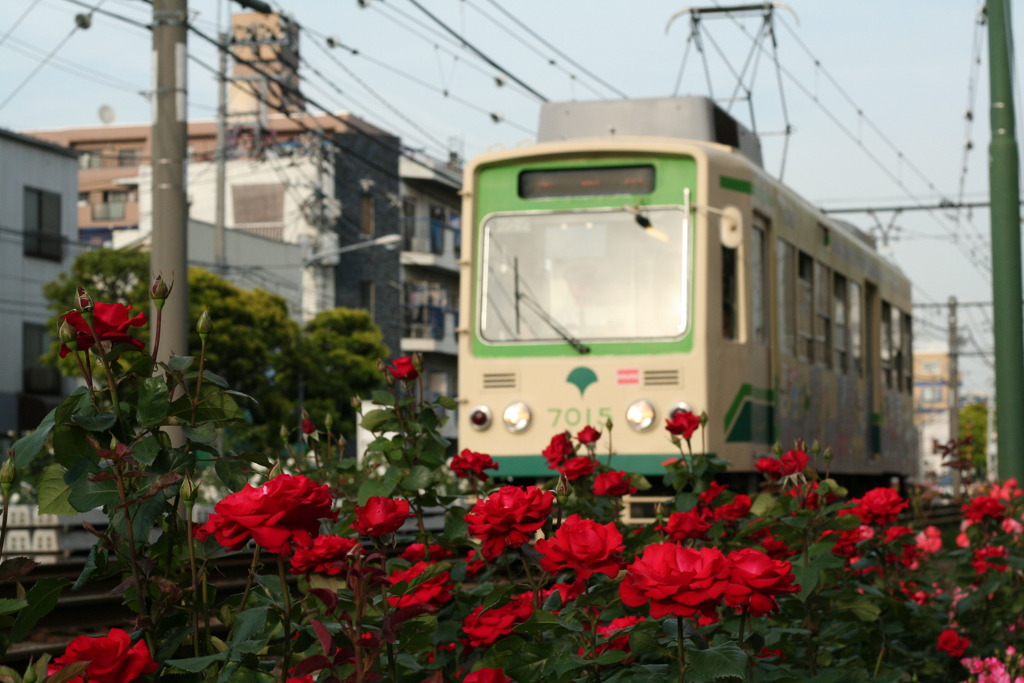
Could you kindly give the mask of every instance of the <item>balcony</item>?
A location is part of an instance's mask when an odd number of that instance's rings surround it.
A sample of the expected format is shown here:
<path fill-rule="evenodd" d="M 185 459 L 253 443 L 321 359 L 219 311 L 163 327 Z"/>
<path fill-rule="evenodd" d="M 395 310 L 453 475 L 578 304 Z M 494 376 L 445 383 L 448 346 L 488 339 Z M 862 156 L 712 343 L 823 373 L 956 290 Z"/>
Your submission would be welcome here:
<path fill-rule="evenodd" d="M 126 204 L 119 202 L 117 203 L 97 203 L 91 205 L 91 217 L 93 221 L 117 221 L 125 219 L 126 209 Z"/>
<path fill-rule="evenodd" d="M 436 268 L 451 272 L 457 272 L 459 267 L 457 263 L 461 246 L 461 233 L 458 227 L 445 227 L 442 222 L 434 219 L 425 222 L 407 218 L 403 220 L 403 241 L 401 263 L 406 265 Z"/>
<path fill-rule="evenodd" d="M 458 312 L 443 306 L 428 304 L 406 304 L 404 314 L 404 325 L 401 349 L 403 353 L 440 353 L 457 355 L 458 347 L 454 330 L 458 327 Z"/>

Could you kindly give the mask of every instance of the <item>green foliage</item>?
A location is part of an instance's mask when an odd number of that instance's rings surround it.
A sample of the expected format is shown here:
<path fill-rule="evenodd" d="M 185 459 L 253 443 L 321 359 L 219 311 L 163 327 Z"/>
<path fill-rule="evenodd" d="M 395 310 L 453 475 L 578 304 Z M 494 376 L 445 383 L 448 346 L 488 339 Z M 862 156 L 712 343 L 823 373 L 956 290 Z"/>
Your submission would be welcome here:
<path fill-rule="evenodd" d="M 959 415 L 960 429 L 960 439 L 971 436 L 971 443 L 963 445 L 963 456 L 971 460 L 982 478 L 984 478 L 987 462 L 988 406 L 984 402 L 965 405 L 960 411 Z"/>

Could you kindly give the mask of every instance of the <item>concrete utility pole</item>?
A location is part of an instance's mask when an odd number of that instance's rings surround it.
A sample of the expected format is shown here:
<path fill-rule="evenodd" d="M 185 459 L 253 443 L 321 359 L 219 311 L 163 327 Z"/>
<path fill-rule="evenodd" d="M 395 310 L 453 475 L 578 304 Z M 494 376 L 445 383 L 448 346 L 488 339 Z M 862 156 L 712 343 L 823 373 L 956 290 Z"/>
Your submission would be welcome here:
<path fill-rule="evenodd" d="M 156 80 L 154 87 L 154 122 L 152 130 L 152 238 L 150 267 L 154 274 L 162 274 L 167 281 L 174 276 L 174 288 L 162 311 L 162 333 L 158 360 L 166 360 L 171 354 L 188 355 L 188 314 L 187 229 L 188 210 L 186 188 L 187 114 L 187 0 L 153 0 L 153 55 Z M 151 315 L 155 320 L 155 309 L 151 308 Z"/>
<path fill-rule="evenodd" d="M 227 33 L 219 33 L 220 51 L 218 77 L 218 98 L 216 140 L 215 231 L 215 263 L 222 276 L 226 271 L 225 238 L 225 200 L 227 145 L 227 61 L 229 45 L 229 37 Z"/>
<path fill-rule="evenodd" d="M 948 302 L 949 310 L 948 317 L 949 329 L 948 352 L 948 380 L 949 436 L 950 444 L 957 459 L 963 458 L 960 449 L 955 447 L 959 440 L 959 400 L 958 347 L 957 299 L 952 295 Z M 959 495 L 961 484 L 961 470 L 957 467 L 952 467 L 952 479 L 954 496 Z"/>
<path fill-rule="evenodd" d="M 989 149 L 990 165 L 991 237 L 996 394 L 1000 406 L 996 416 L 998 437 L 998 465 L 1000 479 L 1015 477 L 1024 482 L 1024 380 L 1024 314 L 1022 306 L 1019 164 L 1018 148 L 1015 135 L 1012 69 L 1010 58 L 1011 31 L 1010 4 L 1005 0 L 987 0 L 987 10 L 991 104 L 990 115 L 992 138 Z"/>

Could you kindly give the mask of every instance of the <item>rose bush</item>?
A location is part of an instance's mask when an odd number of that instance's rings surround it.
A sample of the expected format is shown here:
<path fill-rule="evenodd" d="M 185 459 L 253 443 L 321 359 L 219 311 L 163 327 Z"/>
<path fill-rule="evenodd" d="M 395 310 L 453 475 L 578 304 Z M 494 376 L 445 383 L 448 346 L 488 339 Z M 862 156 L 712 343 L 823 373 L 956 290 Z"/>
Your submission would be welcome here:
<path fill-rule="evenodd" d="M 290 683 L 530 683 L 688 681 L 921 681 L 993 681 L 1019 675 L 1018 637 L 1024 632 L 1024 494 L 1013 480 L 978 490 L 964 504 L 961 529 L 940 529 L 912 515 L 908 500 L 892 488 L 875 488 L 855 498 L 828 472 L 831 454 L 801 443 L 757 460 L 762 486 L 736 491 L 723 484 L 727 463 L 693 446 L 706 417 L 678 411 L 665 424 L 665 438 L 680 449 L 655 481 L 629 472 L 629 459 L 611 451 L 611 421 L 554 436 L 542 452 L 552 477 L 526 486 L 505 478 L 490 455 L 464 451 L 453 456 L 440 431 L 452 399 L 424 400 L 418 380 L 420 359 L 403 357 L 381 367 L 381 385 L 360 424 L 374 436 L 361 460 L 342 458 L 343 440 L 330 425 L 300 424 L 283 452 L 221 452 L 216 430 L 243 418 L 239 395 L 204 367 L 207 317 L 198 356 L 156 361 L 129 338 L 140 317 L 89 303 L 94 313 L 67 317 L 62 338 L 71 354 L 98 354 L 108 381 L 89 384 L 62 402 L 35 433 L 17 442 L 0 473 L 1 487 L 53 450 L 38 486 L 41 513 L 70 515 L 101 507 L 109 517 L 74 588 L 109 577 L 136 618 L 128 630 L 74 640 L 57 659 L 36 661 L 25 673 L 0 666 L 0 680 L 146 681 Z M 0 649 L 26 636 L 45 610 L 43 597 L 72 589 L 62 580 L 45 578 L 0 604 Z M 661 499 L 652 519 L 623 523 L 624 497 L 642 491 Z M 219 582 L 219 563 L 237 555 L 249 566 L 244 587 Z M 0 563 L 0 582 L 31 581 L 32 561 L 19 557 Z M 194 520 L 195 501 L 203 495 L 218 500 L 208 521 Z M 180 426 L 185 443 L 174 443 L 163 429 Z"/>

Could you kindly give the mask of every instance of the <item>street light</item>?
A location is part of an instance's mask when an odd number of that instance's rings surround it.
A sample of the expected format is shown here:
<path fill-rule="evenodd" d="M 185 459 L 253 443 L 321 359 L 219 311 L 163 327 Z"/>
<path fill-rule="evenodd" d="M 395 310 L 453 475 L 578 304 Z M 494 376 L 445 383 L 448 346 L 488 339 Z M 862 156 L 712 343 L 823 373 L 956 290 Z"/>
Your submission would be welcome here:
<path fill-rule="evenodd" d="M 388 234 L 371 240 L 328 250 L 315 254 L 303 260 L 303 265 L 308 266 L 312 265 L 325 258 L 350 252 L 375 246 L 393 247 L 402 241 L 402 236 L 398 234 Z"/>

